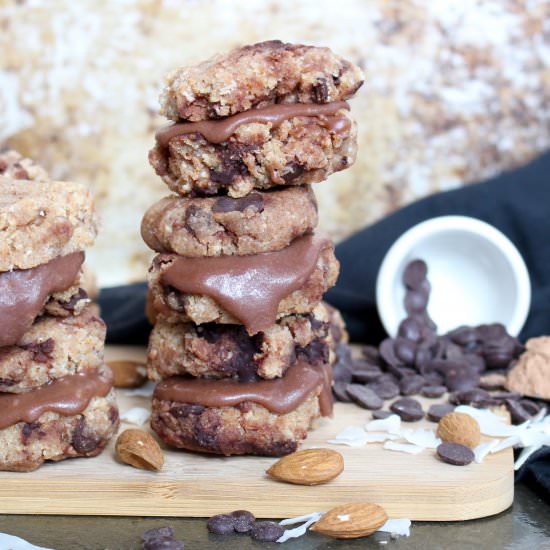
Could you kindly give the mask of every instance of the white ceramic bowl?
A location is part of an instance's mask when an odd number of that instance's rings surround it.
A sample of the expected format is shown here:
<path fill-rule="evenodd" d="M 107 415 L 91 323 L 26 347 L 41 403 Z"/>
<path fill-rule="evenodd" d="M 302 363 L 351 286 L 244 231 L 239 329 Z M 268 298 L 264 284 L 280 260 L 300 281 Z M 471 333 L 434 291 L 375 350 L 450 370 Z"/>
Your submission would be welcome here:
<path fill-rule="evenodd" d="M 530 308 L 531 290 L 528 272 L 521 255 L 509 239 L 493 226 L 474 218 L 459 216 L 444 216 L 425 221 L 408 230 L 394 243 L 385 256 L 378 274 L 376 288 L 377 307 L 382 322 L 389 335 L 393 337 L 397 334 L 399 324 L 406 315 L 403 304 L 405 291 L 402 278 L 406 264 L 415 259 L 423 259 L 427 264 L 431 290 L 428 312 L 438 327 L 438 332 L 443 333 L 462 325 L 474 325 L 497 322 L 504 324 L 510 334 L 516 336 L 524 324 Z"/>

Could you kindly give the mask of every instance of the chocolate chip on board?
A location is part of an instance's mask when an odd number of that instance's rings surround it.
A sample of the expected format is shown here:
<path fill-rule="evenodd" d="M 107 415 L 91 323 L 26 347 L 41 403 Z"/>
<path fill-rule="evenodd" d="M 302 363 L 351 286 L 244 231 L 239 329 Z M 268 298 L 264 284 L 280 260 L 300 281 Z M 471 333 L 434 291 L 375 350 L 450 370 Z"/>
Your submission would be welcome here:
<path fill-rule="evenodd" d="M 437 454 L 442 461 L 453 465 L 462 466 L 470 464 L 474 459 L 474 455 L 473 451 L 464 445 L 453 443 L 441 443 L 436 450 Z"/>
<path fill-rule="evenodd" d="M 423 376 L 417 375 L 411 375 L 403 378 L 400 382 L 399 387 L 401 395 L 406 396 L 410 395 L 414 395 L 420 393 L 423 388 L 427 384 Z"/>
<path fill-rule="evenodd" d="M 452 403 L 458 405 L 468 405 L 479 406 L 492 397 L 487 391 L 479 388 L 472 388 L 472 389 L 455 392 L 452 396 Z"/>
<path fill-rule="evenodd" d="M 384 400 L 393 398 L 399 395 L 400 392 L 399 387 L 396 383 L 388 380 L 382 380 L 384 381 L 379 381 L 368 384 L 366 387 L 371 390 L 380 398 Z"/>
<path fill-rule="evenodd" d="M 418 259 L 412 261 L 407 264 L 403 273 L 402 281 L 406 288 L 413 290 L 418 289 L 426 278 L 428 269 L 426 263 L 422 260 Z"/>
<path fill-rule="evenodd" d="M 352 367 L 351 371 L 353 380 L 358 382 L 365 383 L 372 382 L 379 378 L 383 373 L 380 367 L 371 364 L 365 360 L 358 359 L 353 361 Z"/>
<path fill-rule="evenodd" d="M 380 358 L 378 350 L 375 346 L 366 345 L 361 348 L 362 354 L 364 358 L 374 364 L 379 364 L 379 360 Z"/>
<path fill-rule="evenodd" d="M 142 542 L 142 550 L 184 550 L 184 543 L 175 539 L 173 528 L 168 526 L 159 528 L 151 529 L 142 534 L 141 538 Z"/>
<path fill-rule="evenodd" d="M 432 422 L 438 422 L 447 414 L 455 409 L 455 406 L 449 403 L 444 403 L 442 404 L 432 404 L 429 408 L 427 414 L 427 419 Z"/>
<path fill-rule="evenodd" d="M 539 404 L 531 400 L 527 399 L 520 399 L 519 403 L 529 415 L 533 416 L 539 412 L 540 408 Z"/>
<path fill-rule="evenodd" d="M 228 514 L 219 514 L 209 518 L 207 522 L 207 528 L 209 532 L 220 535 L 226 535 L 235 532 L 235 519 L 232 515 Z"/>
<path fill-rule="evenodd" d="M 531 415 L 523 406 L 520 401 L 509 399 L 505 400 L 505 404 L 511 416 L 512 424 L 520 424 L 530 419 Z"/>
<path fill-rule="evenodd" d="M 390 407 L 391 411 L 400 416 L 401 420 L 408 422 L 414 422 L 422 419 L 424 415 L 420 402 L 412 398 L 405 397 L 395 401 Z"/>
<path fill-rule="evenodd" d="M 438 398 L 444 395 L 447 390 L 446 386 L 440 385 L 431 385 L 427 386 L 424 386 L 421 391 L 421 395 L 428 398 Z"/>
<path fill-rule="evenodd" d="M 401 337 L 395 339 L 393 348 L 396 357 L 406 365 L 413 365 L 415 361 L 416 344 L 412 341 Z"/>
<path fill-rule="evenodd" d="M 349 384 L 346 389 L 347 393 L 352 400 L 360 406 L 370 410 L 374 410 L 382 408 L 384 402 L 373 390 L 365 386 L 357 384 Z"/>
<path fill-rule="evenodd" d="M 450 391 L 460 391 L 472 389 L 478 386 L 479 382 L 479 373 L 472 368 L 466 365 L 462 365 L 451 369 L 445 373 L 445 384 Z"/>
<path fill-rule="evenodd" d="M 405 310 L 409 315 L 420 314 L 426 311 L 429 299 L 429 294 L 421 290 L 408 290 L 405 295 L 404 304 Z"/>
<path fill-rule="evenodd" d="M 234 528 L 235 532 L 240 533 L 247 533 L 250 531 L 256 520 L 255 516 L 250 512 L 246 510 L 236 510 L 231 513 L 231 515 L 234 519 Z"/>
<path fill-rule="evenodd" d="M 384 410 L 376 410 L 372 412 L 372 419 L 384 419 L 395 414 L 390 411 Z"/>
<path fill-rule="evenodd" d="M 263 542 L 275 542 L 282 536 L 284 532 L 284 528 L 276 522 L 270 521 L 256 521 L 250 531 L 251 538 L 258 541 Z"/>
<path fill-rule="evenodd" d="M 348 403 L 352 401 L 347 392 L 347 388 L 348 384 L 347 382 L 338 381 L 333 383 L 332 389 L 334 396 L 337 401 L 344 402 Z"/>
<path fill-rule="evenodd" d="M 394 349 L 394 345 L 395 341 L 391 338 L 387 338 L 382 341 L 379 348 L 379 352 L 381 357 L 387 365 L 395 367 L 400 366 L 404 366 L 401 360 L 397 358 Z"/>
<path fill-rule="evenodd" d="M 413 342 L 417 342 L 421 339 L 422 333 L 422 324 L 419 319 L 412 317 L 407 317 L 400 323 L 398 331 L 398 336 L 404 338 Z"/>

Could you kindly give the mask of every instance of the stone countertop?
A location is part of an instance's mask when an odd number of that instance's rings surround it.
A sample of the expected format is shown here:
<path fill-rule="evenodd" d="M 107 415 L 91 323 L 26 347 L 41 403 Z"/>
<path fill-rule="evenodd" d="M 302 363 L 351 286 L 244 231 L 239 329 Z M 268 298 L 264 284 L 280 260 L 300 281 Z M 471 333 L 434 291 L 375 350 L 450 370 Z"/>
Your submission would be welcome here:
<path fill-rule="evenodd" d="M 523 485 L 517 485 L 513 507 L 497 516 L 465 522 L 443 522 L 439 523 L 421 522 L 413 523 L 410 537 L 393 540 L 382 534 L 376 534 L 369 538 L 352 541 L 336 541 L 313 533 L 285 544 L 284 548 L 290 550 L 353 548 L 430 549 L 461 550 L 469 548 L 482 549 L 550 549 L 550 506 Z M 275 544 L 257 543 L 242 535 L 223 537 L 207 533 L 204 519 L 182 518 L 94 517 L 0 515 L 0 531 L 19 536 L 37 545 L 58 550 L 136 550 L 140 548 L 140 536 L 145 530 L 166 525 L 172 525 L 177 535 L 184 542 L 187 550 L 222 547 L 226 550 L 244 550 L 256 548 L 276 548 Z"/>

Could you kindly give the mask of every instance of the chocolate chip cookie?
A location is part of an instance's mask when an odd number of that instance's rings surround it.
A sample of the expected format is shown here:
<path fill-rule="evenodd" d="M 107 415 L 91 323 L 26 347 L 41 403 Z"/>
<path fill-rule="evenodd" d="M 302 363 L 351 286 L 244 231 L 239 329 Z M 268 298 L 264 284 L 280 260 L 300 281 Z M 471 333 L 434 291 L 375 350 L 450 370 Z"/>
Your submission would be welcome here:
<path fill-rule="evenodd" d="M 104 322 L 94 314 L 91 308 L 87 307 L 79 316 L 60 317 L 44 316 L 37 320 L 16 345 L 0 347 L 0 392 L 16 393 L 25 392 L 64 376 L 78 372 L 82 370 L 101 366 L 103 362 L 103 351 L 106 328 Z"/>
<path fill-rule="evenodd" d="M 315 418 L 332 414 L 332 403 L 330 389 L 330 378 L 325 377 L 325 367 L 298 363 L 289 370 L 282 379 L 245 383 L 229 380 L 192 380 L 173 378 L 159 384 L 153 397 L 151 424 L 154 431 L 168 444 L 179 448 L 228 456 L 245 454 L 279 456 L 294 452 L 305 437 Z"/>
<path fill-rule="evenodd" d="M 83 185 L 65 182 L 21 180 L 0 176 L 0 272 L 16 269 L 27 269 L 49 262 L 55 258 L 79 251 L 93 244 L 98 229 L 91 194 Z"/>
<path fill-rule="evenodd" d="M 105 397 L 94 397 L 82 413 L 66 416 L 56 412 L 45 412 L 35 421 L 29 423 L 21 422 L 0 431 L 0 470 L 27 472 L 34 470 L 46 461 L 58 461 L 67 458 L 96 456 L 101 452 L 118 428 L 119 416 L 114 393 L 112 389 Z"/>
<path fill-rule="evenodd" d="M 330 320 L 328 312 L 323 304 L 318 304 L 310 314 L 285 316 L 266 331 L 249 336 L 242 325 L 220 324 L 210 323 L 198 326 L 188 323 L 170 323 L 159 317 L 152 331 L 149 342 L 147 367 L 150 379 L 159 380 L 178 375 L 211 378 L 230 378 L 247 381 L 259 378 L 270 379 L 282 376 L 287 369 L 294 364 L 297 358 L 304 357 L 309 361 L 323 363 L 330 359 Z"/>
<path fill-rule="evenodd" d="M 163 275 L 178 258 L 174 255 L 163 254 L 157 256 L 153 261 L 148 277 L 149 286 L 153 309 L 167 320 L 173 322 L 193 322 L 197 324 L 212 323 L 232 324 L 241 323 L 246 324 L 245 320 L 239 319 L 219 303 L 215 296 L 184 293 L 174 286 L 163 282 Z M 327 240 L 321 249 L 311 272 L 300 285 L 298 289 L 292 292 L 278 303 L 276 318 L 281 318 L 289 315 L 309 313 L 314 309 L 326 291 L 333 286 L 336 281 L 339 270 L 339 264 L 334 255 L 333 246 L 331 242 Z M 254 330 L 247 326 L 249 333 L 254 334 Z"/>
<path fill-rule="evenodd" d="M 195 121 L 225 117 L 257 107 L 279 103 L 325 103 L 344 100 L 352 96 L 363 83 L 363 75 L 360 69 L 348 61 L 336 55 L 328 48 L 286 43 L 277 40 L 273 40 L 242 47 L 216 56 L 195 66 L 181 68 L 169 73 L 160 100 L 162 114 L 170 119 Z"/>
<path fill-rule="evenodd" d="M 172 191 L 181 195 L 192 194 L 206 196 L 226 192 L 232 197 L 243 197 L 255 189 L 266 189 L 284 186 L 291 186 L 324 181 L 329 176 L 352 165 L 356 157 L 356 139 L 357 129 L 346 108 L 347 104 L 331 103 L 327 105 L 310 107 L 311 114 L 302 117 L 299 110 L 275 122 L 251 120 L 250 111 L 246 119 L 237 115 L 221 121 L 212 121 L 172 126 L 157 132 L 157 145 L 150 151 L 149 160 L 154 169 Z M 216 129 L 222 125 L 237 125 L 236 129 L 221 142 L 213 142 L 202 128 L 195 128 L 194 124 L 209 124 Z M 275 116 L 287 105 L 270 107 Z M 161 138 L 167 131 L 174 133 L 173 137 Z M 184 126 L 190 133 L 178 134 Z"/>
<path fill-rule="evenodd" d="M 147 245 L 155 251 L 173 253 L 188 257 L 231 255 L 246 255 L 279 250 L 289 245 L 293 239 L 313 230 L 317 224 L 317 205 L 312 189 L 308 185 L 284 188 L 268 192 L 255 192 L 237 200 L 226 196 L 205 198 L 184 198 L 175 196 L 167 197 L 156 203 L 145 213 L 141 227 L 141 234 Z"/>

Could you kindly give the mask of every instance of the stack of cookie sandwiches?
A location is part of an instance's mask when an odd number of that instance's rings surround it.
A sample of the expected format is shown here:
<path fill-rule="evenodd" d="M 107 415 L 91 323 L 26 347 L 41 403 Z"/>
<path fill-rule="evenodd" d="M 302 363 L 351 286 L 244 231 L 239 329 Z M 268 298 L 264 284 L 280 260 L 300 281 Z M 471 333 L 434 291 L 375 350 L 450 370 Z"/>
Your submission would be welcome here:
<path fill-rule="evenodd" d="M 282 455 L 295 450 L 316 417 L 332 414 L 330 355 L 335 331 L 330 324 L 338 315 L 321 301 L 325 291 L 335 284 L 339 268 L 331 241 L 314 231 L 318 221 L 315 196 L 309 185 L 353 164 L 356 153 L 356 127 L 346 102 L 363 83 L 360 69 L 327 49 L 272 41 L 239 48 L 192 67 L 181 68 L 169 75 L 161 99 L 162 113 L 174 122 L 158 130 L 149 161 L 174 194 L 153 205 L 144 216 L 141 236 L 157 254 L 149 271 L 149 314 L 154 323 L 148 350 L 148 376 L 158 382 L 153 398 L 151 426 L 164 441 L 179 448 L 226 455 L 243 454 Z"/>
<path fill-rule="evenodd" d="M 97 230 L 91 195 L 82 185 L 51 180 L 43 169 L 14 151 L 3 151 L 0 157 L 0 470 L 31 471 L 47 460 L 57 461 L 69 457 L 98 455 L 118 426 L 118 412 L 112 388 L 112 374 L 103 361 L 105 326 L 82 287 L 83 276 L 84 248 L 93 244 Z"/>

